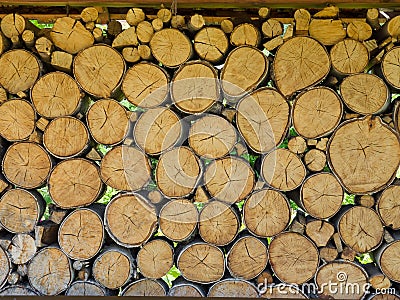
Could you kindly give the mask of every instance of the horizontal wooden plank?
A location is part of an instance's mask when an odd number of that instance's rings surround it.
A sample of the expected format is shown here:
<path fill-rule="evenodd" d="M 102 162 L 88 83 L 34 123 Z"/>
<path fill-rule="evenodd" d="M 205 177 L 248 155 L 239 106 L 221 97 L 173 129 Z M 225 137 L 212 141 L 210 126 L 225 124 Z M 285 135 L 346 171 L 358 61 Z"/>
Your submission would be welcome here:
<path fill-rule="evenodd" d="M 336 5 L 340 7 L 353 8 L 386 7 L 400 7 L 400 0 L 333 0 L 329 1 L 323 0 L 286 0 L 282 1 L 272 0 L 177 0 L 178 4 L 178 7 L 187 8 L 214 8 L 218 7 L 225 8 L 239 8 L 262 7 L 262 6 L 275 8 L 320 7 L 325 7 L 328 3 Z M 30 5 L 53 6 L 63 6 L 67 5 L 74 6 L 96 6 L 119 7 L 133 7 L 137 6 L 144 7 L 159 7 L 161 3 L 168 7 L 169 7 L 172 1 L 154 0 L 66 0 L 1 0 L 0 5 Z"/>

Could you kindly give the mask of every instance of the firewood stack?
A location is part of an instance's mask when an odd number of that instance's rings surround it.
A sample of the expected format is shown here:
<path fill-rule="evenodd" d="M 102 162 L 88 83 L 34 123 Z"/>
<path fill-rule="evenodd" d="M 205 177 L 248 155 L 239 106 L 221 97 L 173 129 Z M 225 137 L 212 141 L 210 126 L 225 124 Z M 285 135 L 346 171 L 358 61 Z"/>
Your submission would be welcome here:
<path fill-rule="evenodd" d="M 104 32 L 97 26 L 98 10 L 88 6 L 77 20 L 67 17 L 58 18 L 51 29 L 40 29 L 17 13 L 5 16 L 1 21 L 0 48 L 0 144 L 2 160 L 0 182 L 0 295 L 93 295 L 160 296 L 293 297 L 305 299 L 318 295 L 327 299 L 362 299 L 367 283 L 371 294 L 386 288 L 393 293 L 400 283 L 400 182 L 395 178 L 400 162 L 400 103 L 396 98 L 400 85 L 399 16 L 379 24 L 379 10 L 369 9 L 364 19 L 343 23 L 336 7 L 328 7 L 314 14 L 304 9 L 295 10 L 293 23 L 288 25 L 270 17 L 271 11 L 264 7 L 251 20 L 224 19 L 217 27 L 200 14 L 189 16 L 174 15 L 164 7 L 151 17 L 139 8 L 128 9 L 125 27 L 117 20 L 111 20 Z M 328 283 L 359 285 L 355 293 L 341 288 L 336 294 L 327 288 Z M 400 299 L 396 296 L 375 294 L 373 299 Z M 301 288 L 310 283 L 316 284 L 317 292 Z M 181 276 L 171 279 L 170 269 Z"/>

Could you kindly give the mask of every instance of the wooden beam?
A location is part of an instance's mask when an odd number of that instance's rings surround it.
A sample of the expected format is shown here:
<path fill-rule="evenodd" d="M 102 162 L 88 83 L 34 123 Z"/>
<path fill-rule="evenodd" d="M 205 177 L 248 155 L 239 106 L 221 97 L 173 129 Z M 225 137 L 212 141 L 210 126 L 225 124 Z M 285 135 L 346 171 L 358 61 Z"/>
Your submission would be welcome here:
<path fill-rule="evenodd" d="M 299 8 L 297 7 L 311 8 L 324 7 L 328 4 L 337 5 L 338 7 L 349 8 L 396 7 L 400 7 L 400 0 L 333 0 L 329 1 L 325 0 L 285 0 L 281 1 L 273 0 L 178 0 L 178 7 L 185 8 L 247 8 L 254 7 L 289 8 Z M 1 0 L 0 5 L 14 5 L 67 6 L 93 6 L 116 7 L 158 7 L 162 4 L 169 8 L 171 1 L 159 0 Z"/>

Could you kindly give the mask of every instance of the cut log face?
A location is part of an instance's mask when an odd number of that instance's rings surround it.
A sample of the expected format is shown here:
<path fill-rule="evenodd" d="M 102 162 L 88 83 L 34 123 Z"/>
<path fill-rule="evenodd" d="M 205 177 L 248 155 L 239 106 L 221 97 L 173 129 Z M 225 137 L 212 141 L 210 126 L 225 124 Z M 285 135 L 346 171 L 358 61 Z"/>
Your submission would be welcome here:
<path fill-rule="evenodd" d="M 177 265 L 183 277 L 187 280 L 199 283 L 212 283 L 220 280 L 223 276 L 225 269 L 224 254 L 218 247 L 204 243 L 193 243 L 195 244 L 188 245 L 179 255 L 177 259 Z"/>
<path fill-rule="evenodd" d="M 340 210 L 344 195 L 344 191 L 337 179 L 331 173 L 318 173 L 307 178 L 304 182 L 301 188 L 301 202 L 307 213 L 316 218 L 321 219 L 326 219 L 332 217 Z"/>
<path fill-rule="evenodd" d="M 83 122 L 73 117 L 60 117 L 51 121 L 44 131 L 43 140 L 44 145 L 49 152 L 56 157 L 61 158 L 69 158 L 80 154 L 85 150 L 89 142 L 89 133 Z"/>
<path fill-rule="evenodd" d="M 343 112 L 343 105 L 337 93 L 331 89 L 326 87 L 314 87 L 302 92 L 296 99 L 293 104 L 292 117 L 293 125 L 297 133 L 305 138 L 312 139 L 318 138 L 326 135 L 332 132 L 338 125 L 341 120 Z"/>
<path fill-rule="evenodd" d="M 33 258 L 28 267 L 28 278 L 31 286 L 41 294 L 49 296 L 57 295 L 67 289 L 73 278 L 73 270 L 69 259 L 60 249 L 53 247 L 47 247 L 39 251 Z"/>
<path fill-rule="evenodd" d="M 26 188 L 34 188 L 42 186 L 46 181 L 51 169 L 51 159 L 47 152 L 38 144 L 30 142 L 21 142 L 14 144 L 7 149 L 2 162 L 3 172 L 8 181 L 18 186 Z"/>
<path fill-rule="evenodd" d="M 282 193 L 274 190 L 262 189 L 252 194 L 246 201 L 243 207 L 244 221 L 248 230 L 257 236 L 262 237 L 271 237 L 276 235 L 286 229 L 289 224 L 291 217 L 290 207 L 288 201 Z"/>
<path fill-rule="evenodd" d="M 196 35 L 194 39 L 194 49 L 201 59 L 208 61 L 212 63 L 216 63 L 220 61 L 224 57 L 228 50 L 229 45 L 228 40 L 223 30 L 215 27 L 207 27 L 200 30 Z"/>
<path fill-rule="evenodd" d="M 142 62 L 135 65 L 128 69 L 122 83 L 122 89 L 127 99 L 133 104 L 139 107 L 146 108 L 151 108 L 162 104 L 166 99 L 168 95 L 168 90 L 169 76 L 162 68 L 152 63 Z"/>
<path fill-rule="evenodd" d="M 239 218 L 233 209 L 228 205 L 221 202 L 216 201 L 212 201 L 204 206 L 199 215 L 199 233 L 202 239 L 206 242 L 215 245 L 219 246 L 223 246 L 228 244 L 233 241 L 237 234 L 239 230 L 240 224 Z"/>
<path fill-rule="evenodd" d="M 162 107 L 150 109 L 140 115 L 139 119 L 136 121 L 134 129 L 134 137 L 138 146 L 150 155 L 158 155 L 175 145 L 181 137 L 182 131 L 182 125 L 178 116 L 172 110 Z M 162 128 L 160 128 L 160 124 L 162 124 Z"/>
<path fill-rule="evenodd" d="M 268 260 L 268 251 L 266 245 L 256 238 L 251 236 L 246 236 L 237 240 L 229 251 L 226 259 L 227 263 L 227 267 L 232 276 L 236 278 L 241 278 L 247 280 L 253 279 L 261 273 L 266 267 Z"/>
<path fill-rule="evenodd" d="M 323 265 L 319 269 L 315 277 L 315 281 L 318 287 L 318 289 L 322 291 L 321 295 L 329 296 L 341 299 L 361 299 L 364 293 L 368 278 L 366 272 L 359 266 L 354 263 L 343 261 L 335 261 Z M 328 289 L 329 284 L 334 284 L 335 288 L 334 293 Z M 353 289 L 345 288 L 353 285 Z"/>
<path fill-rule="evenodd" d="M 36 82 L 31 91 L 31 98 L 38 114 L 46 118 L 54 118 L 64 116 L 72 115 L 77 112 L 80 105 L 81 96 L 79 87 L 73 78 L 66 74 L 61 72 L 51 72 L 42 77 Z"/>
<path fill-rule="evenodd" d="M 242 297 L 249 298 L 258 298 L 258 292 L 255 286 L 249 282 L 239 279 L 226 279 L 212 285 L 208 293 L 207 297 L 225 297 L 227 294 L 230 297 L 234 297 L 238 298 Z"/>
<path fill-rule="evenodd" d="M 398 283 L 400 283 L 400 269 L 398 268 L 400 261 L 400 255 L 399 257 L 400 249 L 400 241 L 396 241 L 392 243 L 385 247 L 381 255 L 380 255 L 378 263 L 382 271 L 389 279 Z"/>
<path fill-rule="evenodd" d="M 383 191 L 379 198 L 377 203 L 376 210 L 380 216 L 382 221 L 384 225 L 392 228 L 396 230 L 400 229 L 400 186 L 390 186 Z"/>
<path fill-rule="evenodd" d="M 369 61 L 369 53 L 366 47 L 362 43 L 352 39 L 346 39 L 338 43 L 333 46 L 330 51 L 330 55 L 333 68 L 338 72 L 345 75 L 358 73 L 363 72 L 367 65 Z"/>
<path fill-rule="evenodd" d="M 95 256 L 100 250 L 103 244 L 104 234 L 103 223 L 99 215 L 91 209 L 77 209 L 67 216 L 62 223 L 59 229 L 58 238 L 58 242 L 64 253 L 72 259 L 77 260 L 87 260 Z"/>
<path fill-rule="evenodd" d="M 121 295 L 124 296 L 166 296 L 167 292 L 166 293 L 166 288 L 159 282 L 155 280 L 149 279 L 141 279 L 139 280 L 134 282 L 129 285 L 122 291 Z"/>
<path fill-rule="evenodd" d="M 338 43 L 343 40 L 346 36 L 346 31 L 341 20 L 325 19 L 327 20 L 319 19 L 312 19 L 310 23 L 309 30 L 309 35 L 317 40 L 324 45 L 330 46 Z"/>
<path fill-rule="evenodd" d="M 230 41 L 233 46 L 240 46 L 245 45 L 257 47 L 259 45 L 261 37 L 259 30 L 253 25 L 249 23 L 244 23 L 235 27 L 232 32 L 230 36 Z"/>
<path fill-rule="evenodd" d="M 154 206 L 148 202 L 143 196 L 133 193 L 119 195 L 109 202 L 106 208 L 105 215 L 105 225 L 108 232 L 117 244 L 130 248 L 140 246 L 150 238 L 157 226 L 157 217 Z M 142 220 L 139 222 L 135 222 L 135 220 Z"/>
<path fill-rule="evenodd" d="M 168 296 L 177 297 L 204 297 L 204 295 L 202 291 L 198 287 L 193 284 L 186 283 L 180 283 L 173 286 L 169 289 Z"/>
<path fill-rule="evenodd" d="M 304 159 L 304 164 L 306 165 L 307 169 L 311 171 L 312 172 L 318 172 L 322 171 L 325 166 L 327 161 L 326 157 L 325 152 L 322 151 L 317 149 L 311 149 L 305 154 Z"/>
<path fill-rule="evenodd" d="M 43 199 L 38 195 L 25 190 L 16 188 L 8 191 L 1 197 L 0 204 L 0 224 L 8 231 L 15 233 L 25 233 L 32 232 L 35 228 L 35 226 L 42 216 L 45 204 Z"/>
<path fill-rule="evenodd" d="M 250 148 L 257 153 L 266 153 L 272 150 L 273 148 L 281 143 L 285 136 L 289 125 L 290 110 L 289 105 L 279 92 L 273 89 L 267 88 L 262 88 L 241 99 L 237 106 L 236 123 L 241 134 Z"/>
<path fill-rule="evenodd" d="M 173 265 L 174 263 L 174 252 L 172 246 L 167 242 L 163 240 L 159 239 L 155 239 L 143 245 L 143 246 L 139 251 L 137 255 L 137 264 L 141 274 L 148 278 L 154 279 L 158 279 L 166 275 Z"/>
<path fill-rule="evenodd" d="M 7 52 L 2 55 L 0 59 L 0 68 L 2 71 L 0 75 L 0 85 L 12 94 L 17 94 L 18 92 L 22 92 L 32 87 L 39 75 L 40 69 L 39 61 L 34 55 L 27 51 L 19 49 L 15 49 Z"/>
<path fill-rule="evenodd" d="M 196 228 L 198 219 L 198 211 L 195 205 L 189 201 L 185 199 L 178 199 L 170 201 L 164 205 L 160 212 L 159 219 L 159 223 L 160 229 L 165 236 L 169 239 L 173 241 L 183 241 L 187 239 L 192 235 Z"/>
<path fill-rule="evenodd" d="M 273 65 L 273 71 L 275 82 L 277 87 L 285 97 L 291 96 L 294 92 L 319 83 L 327 76 L 330 70 L 330 60 L 326 49 L 319 43 L 315 40 L 308 37 L 294 37 L 279 47 L 276 53 Z"/>
<path fill-rule="evenodd" d="M 265 181 L 273 187 L 283 191 L 288 191 L 293 190 L 300 186 L 304 180 L 306 175 L 306 169 L 302 161 L 297 155 L 286 149 L 281 148 L 271 152 L 265 156 L 262 162 L 261 173 Z"/>
<path fill-rule="evenodd" d="M 11 271 L 11 264 L 9 256 L 1 246 L 0 248 L 0 287 L 4 287 L 2 286 L 7 282 L 7 278 Z M 4 290 L 3 289 L 1 293 L 0 291 L 0 295 L 7 295 L 2 293 L 4 293 Z"/>
<path fill-rule="evenodd" d="M 106 296 L 106 294 L 103 288 L 102 288 L 97 284 L 93 282 L 87 281 L 76 281 L 74 282 L 73 282 L 65 293 L 66 296 Z"/>
<path fill-rule="evenodd" d="M 330 139 L 327 152 L 330 166 L 332 170 L 347 191 L 356 194 L 363 194 L 380 190 L 392 181 L 399 165 L 400 159 L 400 144 L 397 136 L 391 128 L 383 123 L 379 117 L 373 118 L 368 116 L 362 119 L 354 119 L 344 123 L 337 129 Z"/>
<path fill-rule="evenodd" d="M 137 36 L 141 44 L 148 44 L 151 40 L 154 34 L 154 30 L 153 27 L 150 22 L 146 21 L 142 21 L 137 25 L 136 30 Z"/>
<path fill-rule="evenodd" d="M 147 158 L 145 154 L 137 148 L 123 145 L 124 146 L 119 146 L 112 149 L 103 157 L 100 168 L 101 172 L 101 177 L 104 183 L 116 189 L 126 191 L 135 191 L 140 189 L 146 185 L 151 179 L 151 169 Z"/>
<path fill-rule="evenodd" d="M 236 130 L 230 122 L 221 117 L 213 115 L 206 115 L 191 125 L 188 138 L 190 147 L 195 151 L 197 155 L 210 159 L 216 159 L 227 155 L 233 148 L 237 141 L 237 137 Z"/>
<path fill-rule="evenodd" d="M 79 52 L 76 56 L 73 63 L 73 72 L 78 83 L 86 92 L 94 96 L 99 97 L 106 98 L 110 97 L 120 84 L 125 70 L 125 62 L 121 54 L 114 49 L 106 45 L 96 45 Z"/>
<path fill-rule="evenodd" d="M 0 120 L 0 135 L 6 139 L 10 141 L 19 141 L 27 139 L 33 132 L 35 128 L 35 112 L 31 104 L 25 100 L 19 99 L 5 101 L 0 107 L 0 114 L 2 117 Z"/>
<path fill-rule="evenodd" d="M 96 200 L 102 190 L 102 184 L 98 168 L 95 164 L 87 160 L 78 158 L 80 159 L 75 159 L 65 160 L 59 163 L 52 171 L 48 179 L 49 193 L 56 205 L 62 208 L 73 208 L 90 205 L 92 203 Z"/>
<path fill-rule="evenodd" d="M 397 89 L 400 89 L 400 78 L 398 75 L 400 71 L 400 47 L 395 47 L 393 48 L 387 52 L 383 58 L 381 65 L 383 75 L 387 82 L 393 87 Z"/>
<path fill-rule="evenodd" d="M 327 222 L 320 220 L 315 220 L 308 223 L 307 223 L 306 227 L 306 231 L 305 231 L 308 237 L 315 243 L 317 247 L 322 247 L 326 246 L 328 242 L 331 238 L 333 235 L 335 231 L 335 229 L 333 225 Z"/>
<path fill-rule="evenodd" d="M 193 192 L 196 187 L 202 172 L 200 161 L 190 148 L 186 147 L 177 147 L 166 152 L 161 156 L 156 169 L 155 176 L 157 185 L 160 190 L 166 197 L 177 198 L 186 196 Z"/>
<path fill-rule="evenodd" d="M 31 289 L 23 286 L 13 285 L 6 287 L 0 291 L 0 295 L 3 296 L 38 296 L 38 294 Z"/>
<path fill-rule="evenodd" d="M 139 43 L 138 40 L 135 27 L 131 27 L 127 29 L 126 29 L 117 35 L 115 39 L 114 39 L 112 43 L 112 47 L 118 49 L 130 46 L 138 46 Z"/>
<path fill-rule="evenodd" d="M 312 242 L 307 238 L 297 233 L 291 232 L 285 232 L 274 238 L 270 244 L 269 249 L 269 260 L 272 268 L 277 277 L 283 282 L 295 284 L 301 284 L 311 279 L 317 270 L 319 263 L 319 254 L 317 249 L 313 242 Z"/>
<path fill-rule="evenodd" d="M 275 19 L 269 19 L 263 23 L 262 26 L 262 32 L 265 37 L 271 39 L 277 36 L 279 36 L 283 34 L 283 24 L 279 21 Z"/>
<path fill-rule="evenodd" d="M 140 22 L 144 21 L 146 16 L 142 9 L 140 8 L 132 8 L 127 12 L 126 19 L 126 20 L 130 26 L 137 26 Z"/>
<path fill-rule="evenodd" d="M 89 131 L 90 131 L 91 135 L 96 142 L 106 145 L 114 145 L 123 141 L 127 134 L 129 129 L 129 120 L 124 107 L 116 101 L 111 99 L 104 99 L 95 102 L 89 109 L 86 115 L 86 119 Z"/>
<path fill-rule="evenodd" d="M 24 264 L 31 260 L 36 253 L 37 249 L 36 247 L 34 238 L 28 234 L 24 233 L 22 234 L 17 234 L 13 237 L 10 245 L 7 250 L 10 256 L 12 263 L 19 265 Z"/>
<path fill-rule="evenodd" d="M 356 206 L 344 213 L 339 220 L 338 229 L 340 236 L 344 243 L 352 249 L 359 253 L 367 253 L 377 248 L 382 243 L 384 231 L 382 224 L 377 213 L 373 210 L 369 208 Z"/>
<path fill-rule="evenodd" d="M 347 26 L 347 36 L 354 40 L 361 41 L 361 42 L 367 40 L 371 38 L 373 32 L 371 27 L 367 22 L 363 21 L 354 20 L 349 24 Z M 368 11 L 367 13 L 367 20 L 368 18 Z M 378 11 L 378 16 L 376 17 L 379 17 L 379 13 Z M 379 25 L 379 20 L 378 22 L 378 27 Z"/>
<path fill-rule="evenodd" d="M 132 257 L 129 256 L 127 252 L 115 247 L 111 247 L 105 251 L 100 254 L 95 260 L 93 264 L 93 275 L 96 281 L 100 283 L 103 286 L 109 289 L 117 289 L 125 285 L 128 281 L 133 271 Z"/>
<path fill-rule="evenodd" d="M 228 157 L 212 161 L 207 167 L 204 176 L 205 186 L 211 196 L 218 200 L 231 204 L 238 202 L 246 198 L 250 194 L 254 187 L 255 181 L 255 175 L 249 164 L 245 160 L 235 157 Z"/>
<path fill-rule="evenodd" d="M 247 46 L 241 46 L 231 51 L 226 60 L 220 76 L 221 83 L 223 91 L 228 98 L 237 98 L 243 96 L 246 92 L 250 92 L 256 88 L 267 76 L 269 64 L 264 54 L 259 50 L 253 47 Z"/>
<path fill-rule="evenodd" d="M 203 61 L 192 61 L 182 65 L 175 73 L 172 81 L 171 90 L 171 96 L 174 103 L 178 108 L 184 112 L 193 114 L 196 113 L 200 113 L 205 111 L 213 105 L 220 97 L 220 89 L 217 72 L 212 65 Z"/>
<path fill-rule="evenodd" d="M 377 295 L 372 295 L 374 296 L 368 299 L 372 300 L 396 300 L 400 299 L 400 297 L 398 295 L 394 294 L 375 294 Z"/>
<path fill-rule="evenodd" d="M 186 62 L 192 55 L 192 45 L 188 37 L 178 30 L 171 28 L 167 28 L 159 31 L 154 34 L 150 42 L 150 47 L 152 51 L 153 56 L 163 65 L 167 67 L 173 68 L 178 67 L 182 64 Z"/>
<path fill-rule="evenodd" d="M 386 109 L 390 100 L 388 88 L 382 79 L 375 75 L 362 73 L 364 74 L 358 74 L 351 76 L 345 78 L 340 86 L 340 93 L 345 104 L 353 111 L 362 114 L 376 114 Z"/>
<path fill-rule="evenodd" d="M 90 31 L 86 30 L 86 28 L 80 22 L 69 17 L 63 17 L 57 19 L 50 33 L 50 36 L 55 46 L 69 53 L 74 54 L 93 45 L 94 41 L 94 38 Z"/>
<path fill-rule="evenodd" d="M 21 36 L 26 27 L 26 19 L 22 16 L 18 14 L 14 13 L 11 14 L 8 14 L 2 18 L 1 23 L 1 30 L 4 35 L 8 38 L 12 38 L 14 36 Z"/>

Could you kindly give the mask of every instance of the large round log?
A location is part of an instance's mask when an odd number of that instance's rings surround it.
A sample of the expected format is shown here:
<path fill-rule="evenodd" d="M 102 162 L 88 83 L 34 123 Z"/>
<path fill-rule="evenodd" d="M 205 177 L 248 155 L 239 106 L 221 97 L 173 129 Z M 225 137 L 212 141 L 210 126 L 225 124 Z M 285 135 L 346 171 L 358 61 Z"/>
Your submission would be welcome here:
<path fill-rule="evenodd" d="M 237 126 L 241 134 L 250 148 L 257 153 L 267 153 L 282 142 L 286 134 L 289 124 L 290 110 L 289 105 L 280 93 L 273 89 L 267 88 L 262 88 L 241 99 L 237 106 L 236 121 Z"/>
<path fill-rule="evenodd" d="M 295 92 L 308 87 L 319 83 L 327 76 L 330 70 L 330 60 L 326 49 L 314 39 L 307 37 L 294 37 L 279 47 L 276 53 L 273 65 L 273 73 L 276 86 L 285 97 L 289 97 Z"/>
<path fill-rule="evenodd" d="M 0 248 L 0 287 L 3 287 L 5 283 L 6 285 L 8 275 L 9 275 L 12 270 L 12 268 L 10 258 L 8 254 L 6 252 L 1 246 Z"/>
<path fill-rule="evenodd" d="M 80 90 L 78 85 L 72 77 L 62 72 L 51 72 L 41 77 L 34 85 L 31 90 L 31 100 L 35 107 L 38 114 L 46 118 L 53 118 L 75 114 L 78 110 L 80 106 L 81 96 Z"/>
<path fill-rule="evenodd" d="M 271 237 L 278 234 L 287 228 L 291 219 L 291 215 L 289 202 L 283 194 L 277 191 L 270 189 L 263 189 L 253 193 L 246 201 L 243 207 L 243 219 L 249 231 L 255 235 L 261 237 Z"/>
<path fill-rule="evenodd" d="M 205 27 L 196 34 L 194 38 L 194 48 L 198 56 L 202 59 L 208 61 L 212 63 L 218 63 L 225 55 L 228 50 L 229 45 L 228 40 L 223 30 L 215 27 Z"/>
<path fill-rule="evenodd" d="M 36 253 L 37 249 L 34 238 L 30 235 L 26 233 L 21 233 L 14 235 L 9 246 L 8 245 L 7 251 L 11 259 L 12 264 L 21 265 L 28 263 L 33 257 Z"/>
<path fill-rule="evenodd" d="M 0 120 L 0 135 L 9 141 L 17 141 L 26 140 L 33 132 L 35 128 L 35 123 L 36 117 L 35 112 L 31 104 L 25 100 L 19 99 L 15 99 L 4 102 L 0 107 L 0 114 L 2 117 Z"/>
<path fill-rule="evenodd" d="M 158 297 L 167 295 L 167 289 L 164 284 L 156 280 L 152 279 L 140 279 L 128 285 L 121 293 L 122 296 L 153 296 Z"/>
<path fill-rule="evenodd" d="M 153 234 L 157 226 L 157 216 L 154 206 L 143 197 L 134 193 L 128 193 L 119 195 L 111 200 L 107 205 L 104 218 L 105 227 L 107 231 L 116 243 L 127 248 L 138 247 L 147 241 Z"/>
<path fill-rule="evenodd" d="M 29 287 L 26 287 L 22 285 L 9 285 L 0 291 L 0 295 L 3 296 L 38 296 L 38 294 Z"/>
<path fill-rule="evenodd" d="M 74 59 L 73 66 L 73 72 L 78 83 L 87 93 L 97 97 L 107 98 L 111 96 L 120 85 L 125 69 L 125 62 L 121 54 L 112 48 L 106 45 L 95 45 L 78 53 Z"/>
<path fill-rule="evenodd" d="M 338 178 L 345 189 L 355 194 L 364 194 L 377 191 L 382 189 L 393 180 L 400 162 L 400 145 L 398 136 L 393 129 L 383 123 L 379 117 L 372 117 L 368 116 L 361 119 L 353 119 L 343 123 L 334 133 L 330 138 L 327 151 L 329 164 L 331 169 Z"/>
<path fill-rule="evenodd" d="M 248 163 L 243 159 L 237 157 L 229 156 L 224 158 L 212 161 L 208 166 L 204 174 L 204 180 L 205 186 L 211 196 L 218 200 L 231 204 L 238 202 L 246 198 L 250 194 L 254 187 L 255 181 L 255 176 L 254 172 Z"/>
<path fill-rule="evenodd" d="M 204 297 L 204 293 L 202 289 L 196 285 L 185 281 L 182 282 L 182 281 L 176 284 L 174 283 L 172 287 L 169 289 L 168 296 L 177 297 Z"/>
<path fill-rule="evenodd" d="M 61 161 L 52 171 L 48 180 L 49 194 L 56 205 L 62 208 L 75 208 L 89 205 L 95 201 L 102 191 L 103 185 L 101 181 L 97 164 L 85 159 L 78 158 Z"/>
<path fill-rule="evenodd" d="M 394 185 L 396 186 L 390 186 L 384 190 L 378 199 L 376 205 L 376 209 L 382 221 L 385 226 L 390 227 L 396 230 L 400 229 L 400 186 Z"/>
<path fill-rule="evenodd" d="M 242 23 L 235 27 L 230 35 L 230 41 L 233 46 L 240 46 L 245 45 L 257 47 L 259 44 L 261 39 L 261 35 L 260 32 L 257 27 L 256 28 L 253 24 L 247 23 Z"/>
<path fill-rule="evenodd" d="M 369 61 L 369 53 L 366 47 L 362 43 L 352 39 L 346 39 L 341 41 L 332 47 L 330 51 L 330 55 L 333 69 L 339 73 L 345 75 L 354 74 L 363 72 L 367 65 Z"/>
<path fill-rule="evenodd" d="M 67 296 L 105 296 L 107 295 L 105 290 L 98 284 L 94 282 L 88 281 L 74 281 L 66 291 L 65 294 Z"/>
<path fill-rule="evenodd" d="M 213 284 L 209 289 L 207 297 L 227 297 L 242 298 L 240 297 L 249 298 L 258 298 L 258 291 L 256 287 L 251 283 L 247 281 L 239 279 L 226 279 Z"/>
<path fill-rule="evenodd" d="M 317 270 L 319 263 L 319 255 L 318 250 L 314 243 L 307 238 L 297 233 L 291 232 L 284 232 L 275 237 L 270 244 L 269 249 L 269 258 L 271 266 L 277 278 L 286 283 L 299 284 L 306 282 L 312 278 Z"/>
<path fill-rule="evenodd" d="M 385 79 L 392 87 L 396 89 L 400 89 L 400 77 L 396 75 L 400 72 L 400 64 L 399 60 L 400 56 L 400 47 L 394 47 L 384 55 L 381 65 L 382 72 Z"/>
<path fill-rule="evenodd" d="M 7 180 L 17 186 L 30 189 L 42 186 L 46 181 L 49 175 L 52 165 L 51 159 L 48 153 L 38 144 L 31 142 L 18 142 L 20 143 L 15 143 L 9 147 L 4 155 L 2 163 L 3 173 Z"/>
<path fill-rule="evenodd" d="M 398 240 L 384 246 L 382 249 L 379 249 L 376 256 L 376 260 L 378 265 L 384 274 L 391 280 L 395 282 L 400 283 L 400 269 L 398 268 L 400 261 L 400 255 L 399 257 L 400 249 L 400 241 Z"/>

